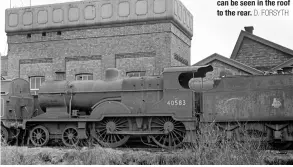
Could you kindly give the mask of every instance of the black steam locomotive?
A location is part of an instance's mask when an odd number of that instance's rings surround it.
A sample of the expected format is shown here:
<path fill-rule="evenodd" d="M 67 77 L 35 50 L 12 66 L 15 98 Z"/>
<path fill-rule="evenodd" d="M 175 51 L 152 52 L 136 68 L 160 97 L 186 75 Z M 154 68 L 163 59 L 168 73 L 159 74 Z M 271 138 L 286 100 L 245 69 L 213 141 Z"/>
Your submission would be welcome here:
<path fill-rule="evenodd" d="M 35 146 L 46 146 L 50 140 L 61 140 L 65 146 L 77 146 L 81 140 L 93 140 L 106 147 L 118 147 L 126 143 L 130 137 L 146 137 L 149 142 L 153 142 L 162 148 L 175 148 L 186 142 L 195 142 L 197 137 L 200 125 L 214 122 L 225 131 L 228 137 L 234 137 L 241 140 L 241 133 L 243 129 L 260 134 L 260 140 L 283 143 L 287 146 L 293 142 L 293 74 L 252 76 L 236 76 L 226 77 L 215 80 L 209 80 L 205 75 L 213 70 L 213 66 L 203 66 L 179 67 L 165 68 L 161 76 L 155 76 L 120 78 L 118 69 L 107 69 L 104 80 L 80 81 L 48 81 L 42 84 L 37 98 L 30 94 L 29 82 L 22 79 L 6 80 L 2 81 L 1 90 L 1 141 L 6 142 L 15 138 L 20 139 L 26 139 Z"/>

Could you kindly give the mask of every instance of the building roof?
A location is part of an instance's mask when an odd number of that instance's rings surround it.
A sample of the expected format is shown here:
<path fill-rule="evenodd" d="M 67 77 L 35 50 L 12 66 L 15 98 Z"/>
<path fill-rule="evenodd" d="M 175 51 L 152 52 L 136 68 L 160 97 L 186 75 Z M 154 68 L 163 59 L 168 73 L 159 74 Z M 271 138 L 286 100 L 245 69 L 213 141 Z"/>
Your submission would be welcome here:
<path fill-rule="evenodd" d="M 293 56 L 293 50 L 290 49 L 282 46 L 280 45 L 265 39 L 257 36 L 253 34 L 242 30 L 239 36 L 233 51 L 231 57 L 229 58 L 234 59 L 236 59 L 238 53 L 241 47 L 242 43 L 244 39 L 244 38 L 248 38 L 252 40 L 256 41 L 263 44 L 280 51 Z"/>
<path fill-rule="evenodd" d="M 292 66 L 293 64 L 293 58 L 289 59 L 289 60 L 282 63 L 271 69 L 271 71 L 275 71 L 284 67 Z"/>
<path fill-rule="evenodd" d="M 184 6 L 180 0 L 150 0 L 146 1 L 128 0 L 123 0 L 123 2 L 116 0 L 93 0 L 89 1 L 82 1 L 51 4 L 45 5 L 6 9 L 5 13 L 6 17 L 5 28 L 6 33 L 15 33 L 37 31 L 42 31 L 51 29 L 74 28 L 89 26 L 113 26 L 118 24 L 133 23 L 138 23 L 143 24 L 147 21 L 151 23 L 156 22 L 166 22 L 166 19 L 180 28 L 190 39 L 193 35 L 193 16 L 189 10 Z M 149 7 L 151 3 L 153 7 Z"/>
<path fill-rule="evenodd" d="M 261 71 L 246 65 L 235 60 L 227 58 L 219 54 L 216 53 L 200 61 L 193 65 L 194 66 L 196 66 L 205 65 L 215 60 L 217 60 L 225 63 L 234 67 L 238 69 L 240 69 L 251 74 L 256 75 L 260 75 L 264 73 Z"/>

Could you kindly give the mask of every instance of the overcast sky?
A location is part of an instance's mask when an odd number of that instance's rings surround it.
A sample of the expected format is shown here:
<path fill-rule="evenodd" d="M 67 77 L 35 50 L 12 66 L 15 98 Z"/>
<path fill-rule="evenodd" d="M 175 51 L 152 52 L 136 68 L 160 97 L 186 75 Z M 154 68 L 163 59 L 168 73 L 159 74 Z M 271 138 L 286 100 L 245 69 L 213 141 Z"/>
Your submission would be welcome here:
<path fill-rule="evenodd" d="M 193 64 L 209 56 L 214 53 L 218 53 L 226 57 L 230 57 L 240 32 L 244 26 L 254 26 L 254 34 L 266 39 L 284 46 L 293 49 L 293 1 L 290 7 L 263 7 L 270 9 L 284 9 L 289 10 L 291 16 L 269 17 L 255 17 L 217 16 L 217 9 L 225 10 L 227 7 L 221 7 L 217 6 L 217 0 L 181 0 L 184 4 L 194 16 L 194 35 L 192 40 L 191 55 L 191 63 Z M 7 40 L 5 30 L 5 9 L 10 7 L 10 0 L 1 0 L 0 11 L 0 21 L 1 25 L 0 32 L 0 50 L 1 54 L 7 54 Z M 37 5 L 77 1 L 79 0 L 31 0 L 31 5 Z M 11 0 L 11 7 L 22 7 L 30 5 L 30 0 Z M 237 8 L 228 7 L 229 9 L 244 10 L 248 8 L 237 7 Z"/>

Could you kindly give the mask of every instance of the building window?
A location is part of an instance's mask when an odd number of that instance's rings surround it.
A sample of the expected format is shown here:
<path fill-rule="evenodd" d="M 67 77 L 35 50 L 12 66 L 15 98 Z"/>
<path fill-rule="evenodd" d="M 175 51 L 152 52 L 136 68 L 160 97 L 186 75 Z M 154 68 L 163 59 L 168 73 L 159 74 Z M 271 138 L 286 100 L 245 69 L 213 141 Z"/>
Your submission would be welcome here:
<path fill-rule="evenodd" d="M 35 95 L 38 94 L 39 89 L 41 85 L 45 80 L 45 77 L 41 76 L 36 76 L 38 77 L 30 77 L 30 87 L 31 93 Z"/>
<path fill-rule="evenodd" d="M 131 77 L 140 77 L 145 76 L 146 72 L 147 71 L 129 71 L 131 72 L 127 72 L 126 75 L 126 76 Z"/>
<path fill-rule="evenodd" d="M 93 80 L 93 74 L 77 74 L 75 78 L 77 79 L 75 80 Z"/>
<path fill-rule="evenodd" d="M 66 79 L 66 77 L 65 72 L 55 72 L 56 76 L 56 80 L 61 81 Z"/>

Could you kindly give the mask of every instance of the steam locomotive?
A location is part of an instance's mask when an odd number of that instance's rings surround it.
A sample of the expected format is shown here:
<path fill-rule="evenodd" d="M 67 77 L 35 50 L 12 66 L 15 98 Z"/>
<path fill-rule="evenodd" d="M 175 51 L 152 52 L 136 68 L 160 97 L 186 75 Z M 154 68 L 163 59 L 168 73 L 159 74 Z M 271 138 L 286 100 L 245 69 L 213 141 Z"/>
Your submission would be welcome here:
<path fill-rule="evenodd" d="M 210 64 L 206 66 L 198 66 L 165 68 L 161 76 L 154 76 L 121 78 L 117 69 L 107 69 L 104 80 L 70 81 L 47 81 L 41 85 L 37 99 L 30 94 L 29 82 L 20 78 L 2 82 L 1 89 L 1 141 L 6 142 L 16 138 L 23 138 L 35 146 L 46 146 L 50 140 L 61 140 L 65 146 L 77 146 L 81 140 L 95 141 L 106 147 L 118 147 L 123 145 L 132 137 L 145 137 L 160 147 L 167 148 L 175 148 L 186 142 L 195 142 L 201 125 L 213 122 L 224 130 L 229 138 L 234 137 L 242 141 L 241 134 L 243 128 L 262 139 L 259 140 L 278 142 L 287 146 L 293 142 L 293 74 L 253 76 L 236 76 L 226 77 L 214 80 L 210 80 L 205 76 L 214 69 Z"/>

